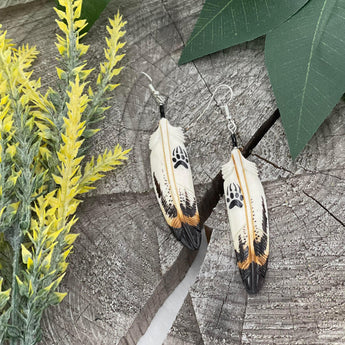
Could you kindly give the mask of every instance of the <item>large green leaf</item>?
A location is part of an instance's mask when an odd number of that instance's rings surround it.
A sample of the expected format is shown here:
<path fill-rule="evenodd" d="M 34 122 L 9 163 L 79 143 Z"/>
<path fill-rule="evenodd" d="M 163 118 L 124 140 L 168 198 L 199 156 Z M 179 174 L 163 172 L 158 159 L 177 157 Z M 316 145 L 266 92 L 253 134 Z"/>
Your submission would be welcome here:
<path fill-rule="evenodd" d="M 303 148 L 339 100 L 345 90 L 345 0 L 310 0 L 308 4 L 286 22 L 266 36 L 266 63 L 272 85 L 289 143 L 291 153 L 294 159 Z"/>
<path fill-rule="evenodd" d="M 193 32 L 186 45 L 179 60 L 179 64 L 185 63 L 197 58 L 240 43 L 254 39 L 265 34 L 286 20 L 300 9 L 309 0 L 206 0 Z"/>

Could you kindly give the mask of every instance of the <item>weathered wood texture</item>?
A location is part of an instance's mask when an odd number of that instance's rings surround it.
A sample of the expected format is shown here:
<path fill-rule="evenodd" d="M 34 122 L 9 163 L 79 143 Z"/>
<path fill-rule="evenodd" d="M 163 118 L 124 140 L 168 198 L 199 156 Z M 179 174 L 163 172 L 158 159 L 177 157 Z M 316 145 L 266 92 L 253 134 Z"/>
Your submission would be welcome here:
<path fill-rule="evenodd" d="M 103 132 L 92 141 L 92 154 L 98 154 L 106 148 L 112 148 L 119 142 L 122 146 L 133 148 L 129 162 L 114 173 L 108 174 L 107 178 L 92 195 L 85 200 L 78 215 L 80 219 L 75 229 L 80 235 L 70 259 L 70 268 L 61 289 L 70 293 L 59 307 L 50 309 L 43 320 L 44 336 L 43 344 L 135 344 L 166 297 L 183 277 L 195 255 L 183 248 L 171 235 L 160 212 L 152 189 L 150 177 L 148 141 L 150 134 L 156 125 L 158 117 L 154 104 L 149 104 L 148 109 L 143 110 L 143 105 L 148 102 L 149 95 L 145 86 L 141 86 L 138 96 L 130 96 L 137 75 L 131 69 L 131 61 L 135 55 L 129 53 L 137 34 L 128 32 L 128 42 L 126 68 L 119 83 L 123 84 L 118 88 L 106 121 L 102 124 Z M 8 8 L 0 11 L 0 21 L 16 43 L 35 45 L 41 53 L 35 66 L 36 76 L 42 77 L 42 84 L 45 89 L 57 81 L 55 69 L 57 52 L 54 42 L 57 31 L 52 1 L 46 0 Z M 92 44 L 89 57 L 90 67 L 97 67 L 103 56 L 104 38 L 106 31 L 107 17 L 117 13 L 116 3 L 110 8 L 91 33 L 87 43 Z M 143 129 L 146 118 L 148 127 Z"/>
<path fill-rule="evenodd" d="M 0 4 L 0 8 L 4 8 L 17 5 L 22 4 L 28 3 L 33 1 L 35 0 L 1 0 Z"/>
<path fill-rule="evenodd" d="M 266 281 L 261 292 L 255 296 L 249 296 L 245 293 L 236 264 L 227 223 L 224 216 L 224 202 L 218 205 L 216 214 L 210 220 L 208 224 L 215 227 L 205 260 L 197 281 L 191 289 L 189 298 L 185 303 L 194 312 L 193 316 L 179 315 L 165 343 L 169 345 L 178 341 L 182 344 L 263 344 L 343 344 L 345 340 L 344 271 L 344 217 L 341 211 L 345 206 L 343 195 L 345 184 L 343 168 L 331 172 L 309 173 L 267 183 L 264 185 L 269 203 L 269 217 L 271 228 L 271 253 Z M 202 336 L 202 342 L 190 340 L 190 333 L 194 334 L 195 329 L 200 330 L 195 338 Z M 188 334 L 183 326 L 192 320 L 196 320 L 194 327 L 190 327 Z"/>
<path fill-rule="evenodd" d="M 165 225 L 154 197 L 150 175 L 148 141 L 157 124 L 158 110 L 147 89 L 147 80 L 138 73 L 144 71 L 150 74 L 156 87 L 168 97 L 167 116 L 173 124 L 187 128 L 203 109 L 218 84 L 227 83 L 233 87 L 235 97 L 229 106 L 238 126 L 240 143 L 244 144 L 276 107 L 264 63 L 264 38 L 234 47 L 179 67 L 177 62 L 184 43 L 188 38 L 202 6 L 203 0 L 123 0 L 111 2 L 85 40 L 92 45 L 87 56 L 93 68 L 102 60 L 106 20 L 119 9 L 127 21 L 126 67 L 120 78 L 120 84 L 100 134 L 93 138 L 91 153 L 96 154 L 118 142 L 133 149 L 128 164 L 106 178 L 82 205 L 76 230 L 80 233 L 62 289 L 70 294 L 59 307 L 51 309 L 44 317 L 44 344 L 135 344 L 162 300 L 183 275 L 192 257 L 175 242 Z M 237 271 L 223 201 L 219 204 L 207 224 L 215 229 L 202 270 L 166 342 L 172 344 L 343 344 L 345 339 L 344 274 L 344 172 L 345 144 L 344 105 L 340 103 L 295 162 L 291 160 L 283 129 L 279 121 L 257 147 L 252 158 L 258 165 L 266 190 L 271 230 L 271 252 L 268 274 L 262 292 L 256 296 L 246 296 Z M 35 66 L 44 88 L 56 82 L 55 17 L 50 0 L 41 0 L 0 11 L 0 21 L 16 43 L 35 44 L 42 53 Z M 213 106 L 187 134 L 187 144 L 199 200 L 210 180 L 229 158 L 230 141 L 224 118 Z M 216 98 L 218 106 L 229 97 L 221 91 Z"/>

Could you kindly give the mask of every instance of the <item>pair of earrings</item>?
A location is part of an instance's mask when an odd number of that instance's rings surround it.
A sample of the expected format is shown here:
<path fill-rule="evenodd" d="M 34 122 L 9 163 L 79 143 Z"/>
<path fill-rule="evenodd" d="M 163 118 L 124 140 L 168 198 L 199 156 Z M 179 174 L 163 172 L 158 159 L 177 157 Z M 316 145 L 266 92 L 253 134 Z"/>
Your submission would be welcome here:
<path fill-rule="evenodd" d="M 224 193 L 229 221 L 236 255 L 237 263 L 246 290 L 250 293 L 257 293 L 262 285 L 266 273 L 269 253 L 269 231 L 266 200 L 264 192 L 255 163 L 251 162 L 244 158 L 237 146 L 236 133 L 236 126 L 231 118 L 227 104 L 224 107 L 227 118 L 233 146 L 230 161 L 221 167 L 224 181 Z M 159 105 L 161 118 L 158 125 L 158 129 L 151 135 L 150 142 L 151 155 L 150 156 L 153 185 L 158 202 L 166 221 L 175 237 L 191 250 L 197 250 L 201 242 L 201 230 L 200 221 L 193 183 L 190 163 L 184 143 L 184 135 L 181 127 L 173 127 L 165 117 L 164 100 L 152 84 L 152 80 L 146 73 L 142 72 L 150 81 L 149 87 L 156 101 Z M 204 112 L 198 117 L 196 121 L 205 113 L 215 95 L 217 88 Z M 226 85 L 220 85 L 230 88 L 232 99 L 232 89 Z"/>

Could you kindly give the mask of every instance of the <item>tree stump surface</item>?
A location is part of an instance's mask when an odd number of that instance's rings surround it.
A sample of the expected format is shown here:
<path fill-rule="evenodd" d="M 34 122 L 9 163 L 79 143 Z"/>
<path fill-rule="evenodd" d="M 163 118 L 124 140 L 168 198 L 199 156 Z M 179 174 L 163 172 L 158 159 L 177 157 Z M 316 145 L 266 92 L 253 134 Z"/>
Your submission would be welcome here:
<path fill-rule="evenodd" d="M 232 85 L 234 97 L 228 106 L 238 126 L 239 144 L 244 145 L 260 125 L 277 108 L 264 63 L 264 37 L 230 48 L 182 66 L 177 64 L 184 44 L 191 33 L 203 4 L 203 0 L 113 0 L 88 34 L 85 42 L 91 45 L 88 54 L 89 67 L 97 67 L 102 60 L 107 21 L 119 9 L 127 23 L 125 68 L 119 78 L 120 86 L 115 91 L 100 132 L 92 139 L 90 156 L 119 144 L 132 150 L 128 162 L 100 182 L 97 189 L 86 197 L 78 212 L 79 219 L 74 231 L 80 233 L 69 260 L 70 266 L 60 289 L 69 293 L 60 305 L 49 310 L 43 318 L 43 345 L 135 344 L 166 297 L 183 277 L 195 255 L 176 242 L 166 225 L 154 195 L 150 171 L 148 141 L 159 120 L 159 112 L 148 88 L 148 80 L 139 73 L 143 70 L 152 77 L 154 86 L 168 98 L 166 115 L 172 124 L 187 129 L 204 109 L 218 84 Z M 291 160 L 285 135 L 280 120 L 273 126 L 254 151 L 250 159 L 256 163 L 264 184 L 269 213 L 270 235 L 270 259 L 265 283 L 259 295 L 248 296 L 243 287 L 236 264 L 224 202 L 220 202 L 206 223 L 213 231 L 207 254 L 198 278 L 192 287 L 164 345 L 271 344 L 345 344 L 344 273 L 345 269 L 344 242 L 345 139 L 344 104 L 340 102 L 295 161 Z M 56 85 L 57 79 L 55 71 L 57 52 L 54 42 L 58 30 L 55 23 L 54 0 L 38 0 L 0 10 L 0 22 L 16 44 L 34 44 L 41 53 L 35 65 L 35 75 L 42 77 L 42 88 Z M 186 134 L 187 145 L 198 201 L 210 185 L 210 181 L 230 158 L 230 139 L 225 120 L 219 106 L 230 99 L 225 89 L 221 90 L 207 112 Z"/>
<path fill-rule="evenodd" d="M 17 5 L 22 4 L 28 3 L 33 1 L 35 0 L 2 0 L 0 4 L 0 9 L 2 8 L 6 8 L 8 7 Z"/>

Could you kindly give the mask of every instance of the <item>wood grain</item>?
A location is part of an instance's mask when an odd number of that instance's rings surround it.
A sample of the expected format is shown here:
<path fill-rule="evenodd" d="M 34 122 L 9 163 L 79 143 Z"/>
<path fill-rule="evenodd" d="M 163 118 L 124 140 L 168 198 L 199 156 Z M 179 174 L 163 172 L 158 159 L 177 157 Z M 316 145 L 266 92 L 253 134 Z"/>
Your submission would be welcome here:
<path fill-rule="evenodd" d="M 26 4 L 35 0 L 2 0 L 0 4 L 0 9 L 21 4 Z"/>
<path fill-rule="evenodd" d="M 185 329 L 181 326 L 196 318 L 203 344 L 327 344 L 343 344 L 345 339 L 344 274 L 344 240 L 345 218 L 342 211 L 345 205 L 343 194 L 345 186 L 345 176 L 343 168 L 331 171 L 322 171 L 303 174 L 293 174 L 288 178 L 265 183 L 264 187 L 268 201 L 270 229 L 270 248 L 269 267 L 265 283 L 260 293 L 254 296 L 247 295 L 243 287 L 237 267 L 229 229 L 225 216 L 225 202 L 220 203 L 208 223 L 214 229 L 205 260 L 198 278 L 190 292 L 191 300 L 184 303 L 193 306 L 194 314 L 192 318 L 183 314 L 179 315 L 169 335 L 165 344 L 173 344 L 174 338 L 181 344 L 200 344 L 200 342 L 191 342 L 189 336 L 184 335 Z M 195 331 L 190 328 L 189 333 Z"/>
<path fill-rule="evenodd" d="M 142 85 L 137 97 L 131 97 L 130 88 L 135 88 L 131 67 L 130 41 L 128 41 L 126 69 L 123 74 L 120 86 L 108 112 L 107 120 L 102 124 L 103 133 L 93 139 L 91 154 L 95 155 L 119 143 L 124 147 L 133 147 L 129 163 L 112 173 L 108 174 L 107 178 L 91 196 L 85 200 L 78 214 L 80 220 L 74 231 L 81 233 L 70 260 L 70 270 L 61 287 L 62 291 L 68 291 L 69 295 L 61 305 L 48 311 L 43 321 L 44 337 L 42 344 L 60 344 L 135 344 L 166 297 L 183 277 L 196 253 L 189 252 L 176 242 L 165 223 L 152 189 L 149 162 L 148 139 L 158 120 L 155 104 L 150 104 L 148 110 L 141 107 L 150 101 L 146 85 Z M 52 1 L 40 1 L 0 10 L 0 21 L 14 42 L 21 44 L 28 43 L 36 46 L 41 53 L 35 65 L 36 77 L 42 77 L 42 84 L 44 89 L 55 84 L 57 80 L 55 69 L 57 52 L 54 42 L 57 31 Z M 89 57 L 90 67 L 97 67 L 102 57 L 104 44 L 98 38 L 105 36 L 107 17 L 115 15 L 118 10 L 114 8 L 106 13 L 94 27 L 86 43 L 92 44 Z M 143 124 L 146 117 L 151 126 L 142 129 L 137 122 L 141 116 Z M 128 31 L 128 40 L 132 35 Z"/>
<path fill-rule="evenodd" d="M 167 116 L 172 124 L 188 128 L 205 107 L 212 93 L 220 83 L 227 83 L 234 88 L 234 100 L 228 105 L 239 129 L 239 144 L 245 144 L 264 120 L 272 113 L 276 106 L 264 62 L 264 42 L 262 38 L 227 49 L 183 66 L 176 65 L 181 51 L 191 32 L 203 4 L 203 0 L 113 0 L 86 37 L 86 43 L 92 44 L 87 57 L 91 67 L 97 67 L 102 59 L 107 20 L 119 10 L 127 21 L 125 68 L 119 79 L 121 85 L 117 90 L 106 119 L 101 125 L 102 131 L 93 138 L 90 154 L 97 154 L 119 142 L 122 146 L 133 148 L 128 164 L 107 176 L 81 206 L 76 232 L 81 233 L 75 245 L 67 276 L 61 289 L 70 293 L 61 305 L 48 311 L 43 320 L 44 337 L 42 345 L 134 344 L 146 328 L 156 310 L 173 287 L 181 280 L 193 257 L 175 241 L 166 226 L 154 196 L 150 174 L 148 140 L 157 125 L 159 113 L 147 87 L 147 81 L 139 72 L 144 71 L 150 74 L 157 89 L 167 97 Z M 236 267 L 223 201 L 219 204 L 207 222 L 214 230 L 203 267 L 166 341 L 166 345 L 221 344 L 339 344 L 345 343 L 344 276 L 344 175 L 345 143 L 344 104 L 340 103 L 294 163 L 291 159 L 284 131 L 279 120 L 253 152 L 251 159 L 257 163 L 266 191 L 271 229 L 271 253 L 266 281 L 261 294 L 247 297 Z M 57 52 L 54 43 L 57 30 L 51 0 L 39 0 L 31 3 L 0 10 L 0 21 L 16 43 L 36 45 L 41 54 L 35 65 L 36 75 L 42 77 L 43 88 L 54 86 L 57 80 L 55 69 Z M 230 156 L 230 136 L 219 106 L 229 99 L 225 92 L 220 92 L 212 106 L 194 127 L 187 131 L 187 143 L 198 199 L 209 186 L 210 182 Z"/>
<path fill-rule="evenodd" d="M 183 276 L 194 256 L 186 250 L 179 251 L 178 261 L 185 265 L 171 263 L 167 272 L 164 271 L 165 262 L 161 262 L 160 241 L 166 242 L 169 248 L 176 248 L 175 241 L 164 228 L 164 221 L 156 209 L 156 201 L 152 192 L 139 195 L 135 194 L 99 195 L 85 200 L 80 211 L 80 219 L 75 230 L 81 234 L 70 260 L 69 272 L 63 283 L 62 289 L 69 292 L 68 298 L 58 307 L 49 311 L 44 318 L 43 326 L 45 330 L 45 344 L 121 344 L 135 344 L 161 304 Z"/>

